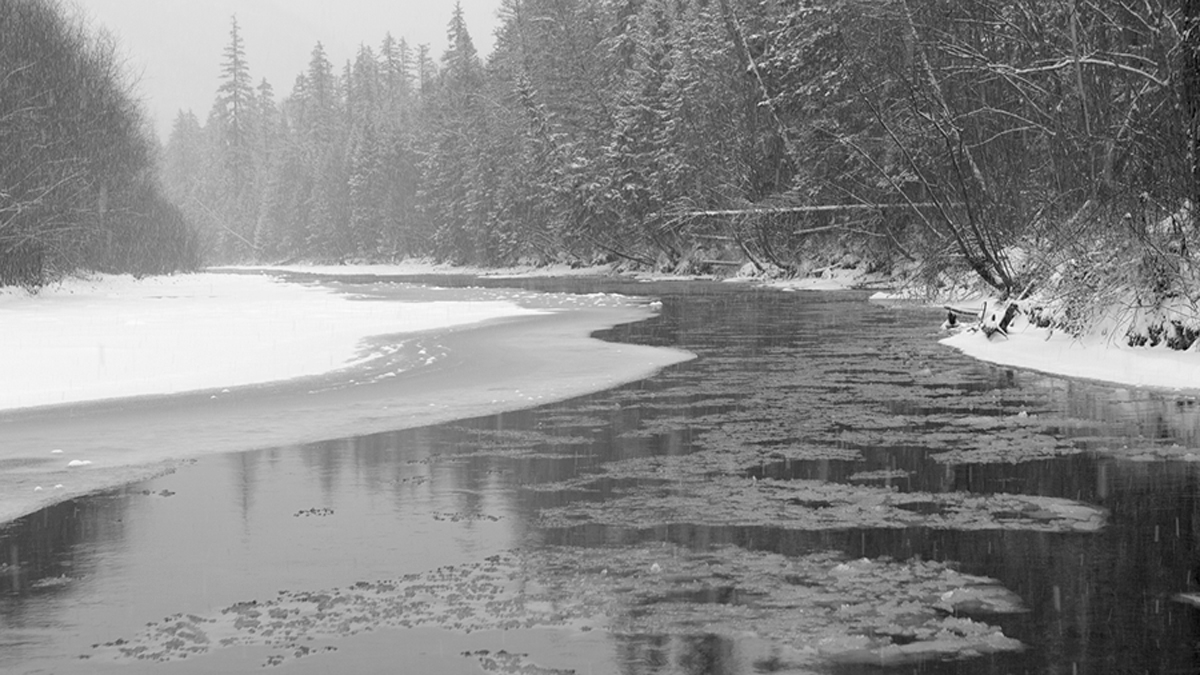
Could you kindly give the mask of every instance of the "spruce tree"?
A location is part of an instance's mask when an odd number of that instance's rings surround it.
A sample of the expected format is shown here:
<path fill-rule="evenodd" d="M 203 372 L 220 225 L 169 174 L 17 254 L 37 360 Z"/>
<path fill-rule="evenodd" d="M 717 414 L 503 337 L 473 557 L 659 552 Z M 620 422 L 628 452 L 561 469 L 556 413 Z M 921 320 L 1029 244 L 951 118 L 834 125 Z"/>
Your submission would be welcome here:
<path fill-rule="evenodd" d="M 217 101 L 221 112 L 221 121 L 224 126 L 228 145 L 233 149 L 240 150 L 248 146 L 248 138 L 255 99 L 249 68 L 246 58 L 244 45 L 236 15 L 231 18 L 230 39 L 225 48 L 221 68 L 221 83 L 218 89 Z"/>
<path fill-rule="evenodd" d="M 208 132 L 214 143 L 215 166 L 219 172 L 207 191 L 206 208 L 213 212 L 208 221 L 213 228 L 214 253 L 221 260 L 237 260 L 251 258 L 253 254 L 253 234 L 257 211 L 257 186 L 259 182 L 256 169 L 254 140 L 258 102 L 254 90 L 238 21 L 233 15 L 227 44 L 224 50 L 220 67 L 220 80 L 214 105 L 210 114 Z"/>
<path fill-rule="evenodd" d="M 465 262 L 481 262 L 489 247 L 484 224 L 488 216 L 487 183 L 492 176 L 481 167 L 479 150 L 484 136 L 483 126 L 485 117 L 480 96 L 483 70 L 465 22 L 461 4 L 457 2 L 447 30 L 448 47 L 442 58 L 443 66 L 431 105 L 431 142 L 423 168 L 423 204 L 433 235 L 433 246 L 439 254 Z"/>

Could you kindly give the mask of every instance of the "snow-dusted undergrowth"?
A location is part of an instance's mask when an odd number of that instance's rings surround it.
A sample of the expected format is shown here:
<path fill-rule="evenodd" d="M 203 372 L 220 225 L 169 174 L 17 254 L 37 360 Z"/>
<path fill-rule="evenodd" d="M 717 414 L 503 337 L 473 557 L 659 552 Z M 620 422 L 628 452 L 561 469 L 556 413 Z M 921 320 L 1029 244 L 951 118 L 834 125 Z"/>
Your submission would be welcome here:
<path fill-rule="evenodd" d="M 1107 252 L 1082 262 L 1076 257 L 1057 266 L 1034 295 L 1006 302 L 978 296 L 959 303 L 981 309 L 981 323 L 942 341 L 984 361 L 1064 375 L 1142 387 L 1200 390 L 1200 303 L 1200 279 L 1184 256 L 1150 253 Z M 1016 306 L 1011 322 L 1004 331 L 994 331 L 1011 303 Z"/>

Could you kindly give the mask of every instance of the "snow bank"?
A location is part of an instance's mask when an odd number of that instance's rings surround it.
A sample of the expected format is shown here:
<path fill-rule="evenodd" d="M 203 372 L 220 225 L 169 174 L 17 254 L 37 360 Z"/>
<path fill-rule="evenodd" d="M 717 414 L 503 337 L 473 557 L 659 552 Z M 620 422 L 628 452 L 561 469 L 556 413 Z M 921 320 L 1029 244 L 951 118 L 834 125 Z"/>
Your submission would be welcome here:
<path fill-rule="evenodd" d="M 207 273 L 137 280 L 122 276 L 103 276 L 88 280 L 70 280 L 32 295 L 16 290 L 0 291 L 0 410 L 131 396 L 169 393 L 253 384 L 327 372 L 373 356 L 359 345 L 367 336 L 422 331 L 504 317 L 541 313 L 506 301 L 445 302 L 367 302 L 323 288 L 285 283 L 264 276 Z"/>
<path fill-rule="evenodd" d="M 602 276 L 614 274 L 612 266 L 573 267 L 564 263 L 544 266 L 516 266 L 500 268 L 468 267 L 417 259 L 391 263 L 359 263 L 322 265 L 314 264 L 304 264 L 269 266 L 258 265 L 218 267 L 211 270 L 290 272 L 327 276 L 404 276 L 431 275 L 465 275 L 494 278 L 563 277 L 572 276 Z"/>
<path fill-rule="evenodd" d="M 996 335 L 989 339 L 980 331 L 968 330 L 944 339 L 942 343 L 960 350 L 971 357 L 997 364 L 1035 370 L 1057 375 L 1098 380 L 1124 385 L 1200 391 L 1200 353 L 1175 351 L 1162 347 L 1129 347 L 1109 337 L 1098 335 L 1078 340 L 1063 333 L 1041 329 L 1021 321 L 1006 337 Z"/>

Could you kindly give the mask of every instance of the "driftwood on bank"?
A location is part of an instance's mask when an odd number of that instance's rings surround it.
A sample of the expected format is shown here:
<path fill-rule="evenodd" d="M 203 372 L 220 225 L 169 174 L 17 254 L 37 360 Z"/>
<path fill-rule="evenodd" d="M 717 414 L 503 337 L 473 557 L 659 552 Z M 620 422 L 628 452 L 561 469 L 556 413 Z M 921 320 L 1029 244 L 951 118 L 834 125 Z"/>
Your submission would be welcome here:
<path fill-rule="evenodd" d="M 831 223 L 809 227 L 795 227 L 803 217 L 820 214 L 831 215 L 842 213 L 862 213 L 929 208 L 945 208 L 945 204 L 909 201 L 898 203 L 864 203 L 807 205 L 782 203 L 734 208 L 719 209 L 681 208 L 653 213 L 646 217 L 646 221 L 653 224 L 651 231 L 673 243 L 670 248 L 678 252 L 691 248 L 700 240 L 734 244 L 759 272 L 766 272 L 769 265 L 789 271 L 794 266 L 775 250 L 768 231 L 762 227 L 761 221 L 780 217 L 791 224 L 781 234 L 787 237 L 803 236 L 834 231 L 848 232 L 870 237 L 890 237 L 888 233 L 860 229 L 856 220 Z M 716 259 L 693 261 L 705 265 L 728 266 L 743 263 Z M 901 253 L 912 260 L 911 255 L 895 242 Z M 714 233 L 711 219 L 721 219 Z"/>
<path fill-rule="evenodd" d="M 730 218 L 737 222 L 746 222 L 754 217 L 769 216 L 843 213 L 922 208 L 935 208 L 940 205 L 930 202 L 910 203 L 912 202 L 875 204 L 865 203 L 785 206 L 765 206 L 734 209 L 706 209 L 684 210 L 652 214 L 649 218 L 660 222 L 662 230 L 677 230 L 707 218 Z M 792 235 L 805 235 L 837 230 L 846 230 L 869 236 L 886 236 L 881 234 L 854 228 L 850 223 L 837 223 L 821 226 L 791 230 Z M 696 237 L 717 240 L 739 241 L 739 237 L 726 235 L 692 234 Z"/>

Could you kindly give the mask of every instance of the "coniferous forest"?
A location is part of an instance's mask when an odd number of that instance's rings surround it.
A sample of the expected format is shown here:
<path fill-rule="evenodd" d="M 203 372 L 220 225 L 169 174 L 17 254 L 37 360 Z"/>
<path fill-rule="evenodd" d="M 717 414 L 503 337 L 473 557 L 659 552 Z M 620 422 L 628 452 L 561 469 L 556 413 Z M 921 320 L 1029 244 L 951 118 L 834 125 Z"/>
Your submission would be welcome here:
<path fill-rule="evenodd" d="M 165 154 L 165 176 L 171 195 L 201 228 L 213 260 L 378 259 L 412 256 L 487 265 L 519 262 L 621 260 L 658 269 L 691 270 L 741 260 L 765 269 L 801 270 L 814 247 L 835 241 L 879 267 L 916 259 L 925 271 L 964 268 L 1004 295 L 1027 292 L 1066 260 L 1136 260 L 1142 273 L 1179 277 L 1187 272 L 1200 182 L 1197 123 L 1200 95 L 1199 0 L 1052 2 L 1009 0 L 505 0 L 493 54 L 481 60 L 458 8 L 448 20 L 448 48 L 439 55 L 386 34 L 344 65 L 331 63 L 319 43 L 279 104 L 270 83 L 255 83 L 235 19 L 222 60 L 220 91 L 206 120 L 180 113 Z"/>
<path fill-rule="evenodd" d="M 81 22 L 70 18 L 60 4 L 49 0 L 0 0 L 0 284 L 36 288 L 53 279 L 82 269 L 156 275 L 200 265 L 200 242 L 181 210 L 165 197 L 157 175 L 158 145 L 143 116 L 111 39 L 91 34 Z"/>
<path fill-rule="evenodd" d="M 458 6 L 450 14 L 444 52 L 384 33 L 347 63 L 334 64 L 319 43 L 283 92 L 255 76 L 235 17 L 223 53 L 213 57 L 220 84 L 206 118 L 181 111 L 157 163 L 170 206 L 160 198 L 150 166 L 156 155 L 122 86 L 108 46 L 59 21 L 58 28 L 10 28 L 54 4 L 36 0 L 3 0 L 4 34 L 29 38 L 3 41 L 3 116 L 4 167 L 0 238 L 8 281 L 76 264 L 169 267 L 160 250 L 185 263 L 195 256 L 178 212 L 193 224 L 207 262 L 388 260 L 418 256 L 465 264 L 617 261 L 666 271 L 700 272 L 749 264 L 764 272 L 804 273 L 830 249 L 881 272 L 903 267 L 931 285 L 947 270 L 962 270 L 1003 296 L 1023 296 L 1048 285 L 1086 305 L 1128 287 L 1158 298 L 1198 292 L 1194 233 L 1200 196 L 1200 0 L 1042 2 L 1026 0 L 503 0 L 494 51 L 481 59 Z M 60 67 L 28 66 L 19 58 L 28 41 L 70 62 Z M 113 133 L 92 133 L 87 124 L 113 124 Z"/>

